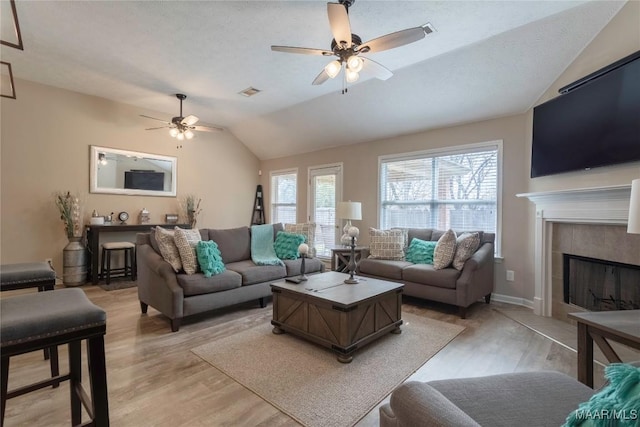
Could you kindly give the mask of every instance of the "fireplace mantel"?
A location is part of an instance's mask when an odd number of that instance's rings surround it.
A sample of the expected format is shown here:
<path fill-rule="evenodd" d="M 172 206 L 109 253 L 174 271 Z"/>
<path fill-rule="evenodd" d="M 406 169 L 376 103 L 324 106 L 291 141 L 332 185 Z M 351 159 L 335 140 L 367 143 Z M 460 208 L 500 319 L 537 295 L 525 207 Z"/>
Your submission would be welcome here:
<path fill-rule="evenodd" d="M 534 311 L 537 315 L 551 316 L 551 275 L 552 235 L 554 222 L 565 222 L 599 224 L 624 224 L 628 223 L 629 202 L 631 191 L 631 185 L 573 189 L 517 194 L 517 197 L 526 197 L 536 205 L 534 262 L 535 280 Z"/>

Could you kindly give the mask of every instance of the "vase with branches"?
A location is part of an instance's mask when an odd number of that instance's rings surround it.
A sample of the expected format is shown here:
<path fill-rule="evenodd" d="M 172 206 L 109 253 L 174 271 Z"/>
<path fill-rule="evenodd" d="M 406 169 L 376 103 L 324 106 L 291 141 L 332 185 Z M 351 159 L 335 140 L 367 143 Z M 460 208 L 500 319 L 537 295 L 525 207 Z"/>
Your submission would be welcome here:
<path fill-rule="evenodd" d="M 76 195 L 72 195 L 68 190 L 66 193 L 62 192 L 56 193 L 55 198 L 55 202 L 60 213 L 60 217 L 64 224 L 66 235 L 69 239 L 81 237 L 83 232 L 82 221 L 82 208 L 79 197 Z"/>
<path fill-rule="evenodd" d="M 185 196 L 184 205 L 186 213 L 187 220 L 191 228 L 196 228 L 198 214 L 201 212 L 200 204 L 202 199 L 194 195 L 190 194 Z"/>

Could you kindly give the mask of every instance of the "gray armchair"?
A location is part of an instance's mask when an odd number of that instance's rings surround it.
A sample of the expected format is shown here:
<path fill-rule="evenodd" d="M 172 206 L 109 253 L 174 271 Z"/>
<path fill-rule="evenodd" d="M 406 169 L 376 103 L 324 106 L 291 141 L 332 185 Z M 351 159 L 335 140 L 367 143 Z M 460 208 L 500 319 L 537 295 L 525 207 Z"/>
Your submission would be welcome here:
<path fill-rule="evenodd" d="M 495 427 L 525 425 L 541 427 L 556 427 L 564 424 L 567 417 L 581 402 L 585 402 L 596 392 L 592 389 L 563 373 L 545 371 L 512 373 L 473 378 L 453 379 L 425 382 L 407 382 L 398 387 L 391 395 L 390 403 L 383 405 L 380 409 L 380 426 L 385 427 L 420 426 L 453 427 L 490 426 Z"/>

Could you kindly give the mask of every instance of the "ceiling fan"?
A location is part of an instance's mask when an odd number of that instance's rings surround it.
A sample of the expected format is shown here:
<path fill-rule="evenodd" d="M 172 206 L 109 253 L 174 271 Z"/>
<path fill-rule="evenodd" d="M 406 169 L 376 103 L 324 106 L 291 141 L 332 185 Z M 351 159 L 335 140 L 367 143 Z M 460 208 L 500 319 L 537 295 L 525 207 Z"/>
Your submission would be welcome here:
<path fill-rule="evenodd" d="M 140 115 L 143 117 L 163 122 L 167 125 L 163 126 L 144 129 L 146 130 L 153 130 L 165 128 L 169 128 L 169 132 L 171 136 L 181 141 L 185 139 L 189 140 L 195 137 L 194 131 L 205 131 L 209 132 L 218 131 L 223 131 L 223 128 L 212 126 L 195 125 L 200 119 L 194 115 L 183 117 L 182 108 L 182 102 L 187 96 L 183 94 L 177 94 L 175 95 L 180 101 L 180 115 L 172 118 L 170 122 L 145 115 Z"/>
<path fill-rule="evenodd" d="M 390 78 L 393 74 L 390 70 L 379 63 L 361 55 L 365 53 L 374 53 L 398 47 L 418 41 L 435 30 L 430 23 L 418 27 L 406 29 L 375 38 L 364 43 L 358 35 L 351 33 L 351 29 L 348 14 L 348 8 L 354 4 L 356 0 L 339 0 L 339 3 L 327 3 L 327 10 L 331 31 L 334 37 L 331 43 L 331 50 L 272 45 L 271 50 L 281 52 L 311 55 L 336 56 L 338 59 L 328 63 L 313 81 L 312 85 L 320 85 L 329 79 L 337 76 L 344 67 L 345 71 L 344 78 L 343 94 L 347 92 L 346 83 L 352 83 L 358 80 L 360 72 L 365 65 L 377 79 L 384 80 Z"/>

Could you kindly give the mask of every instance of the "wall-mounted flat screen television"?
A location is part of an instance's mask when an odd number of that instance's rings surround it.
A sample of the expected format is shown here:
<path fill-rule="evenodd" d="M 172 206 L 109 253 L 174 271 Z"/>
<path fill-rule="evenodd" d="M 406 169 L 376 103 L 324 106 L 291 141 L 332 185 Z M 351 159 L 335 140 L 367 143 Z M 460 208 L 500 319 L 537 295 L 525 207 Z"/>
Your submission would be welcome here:
<path fill-rule="evenodd" d="M 535 107 L 533 113 L 533 129 L 531 171 L 531 178 L 628 162 L 640 161 L 640 51 L 620 61 L 625 63 L 590 80 L 549 101 Z"/>
<path fill-rule="evenodd" d="M 140 170 L 132 170 L 130 171 L 125 171 L 125 183 L 124 188 L 129 189 L 151 190 L 156 191 L 164 191 L 164 173 L 160 172 Z"/>

